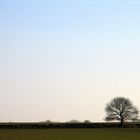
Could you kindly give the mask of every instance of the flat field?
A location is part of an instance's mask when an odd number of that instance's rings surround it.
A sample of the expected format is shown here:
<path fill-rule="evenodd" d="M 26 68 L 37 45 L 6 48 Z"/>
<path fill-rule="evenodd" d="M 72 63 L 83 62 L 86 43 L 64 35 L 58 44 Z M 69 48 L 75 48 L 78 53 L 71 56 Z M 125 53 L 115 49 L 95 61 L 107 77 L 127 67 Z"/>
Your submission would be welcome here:
<path fill-rule="evenodd" d="M 101 129 L 102 128 L 98 129 L 0 129 L 0 140 L 140 140 L 140 128 L 136 129 L 138 128 L 127 129 L 129 128 L 122 129 L 116 128 L 110 129 L 112 128 Z"/>

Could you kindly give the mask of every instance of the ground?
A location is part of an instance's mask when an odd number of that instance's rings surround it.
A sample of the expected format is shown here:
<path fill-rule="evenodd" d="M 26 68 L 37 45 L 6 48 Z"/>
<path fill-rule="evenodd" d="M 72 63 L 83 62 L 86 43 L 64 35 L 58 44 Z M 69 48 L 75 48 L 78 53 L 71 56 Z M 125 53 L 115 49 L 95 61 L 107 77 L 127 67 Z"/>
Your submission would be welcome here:
<path fill-rule="evenodd" d="M 108 128 L 105 129 L 0 129 L 0 140 L 140 140 L 140 129 L 135 128 L 131 129 L 125 128 L 126 129 L 112 128 L 114 129 Z"/>

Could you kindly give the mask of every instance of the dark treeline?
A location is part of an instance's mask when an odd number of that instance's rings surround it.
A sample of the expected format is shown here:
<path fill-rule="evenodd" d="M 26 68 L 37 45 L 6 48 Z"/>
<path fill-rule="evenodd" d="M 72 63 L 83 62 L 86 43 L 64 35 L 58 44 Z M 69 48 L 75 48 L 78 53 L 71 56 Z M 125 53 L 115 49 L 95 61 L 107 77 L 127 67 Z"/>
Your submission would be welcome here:
<path fill-rule="evenodd" d="M 0 129 L 17 129 L 15 128 L 24 129 L 44 129 L 42 128 L 46 129 L 45 128 L 51 129 L 49 128 L 118 128 L 120 127 L 119 123 L 93 123 L 89 122 L 91 123 L 0 123 Z M 127 128 L 140 128 L 140 123 L 134 123 L 130 122 L 132 123 L 125 123 L 124 127 Z"/>

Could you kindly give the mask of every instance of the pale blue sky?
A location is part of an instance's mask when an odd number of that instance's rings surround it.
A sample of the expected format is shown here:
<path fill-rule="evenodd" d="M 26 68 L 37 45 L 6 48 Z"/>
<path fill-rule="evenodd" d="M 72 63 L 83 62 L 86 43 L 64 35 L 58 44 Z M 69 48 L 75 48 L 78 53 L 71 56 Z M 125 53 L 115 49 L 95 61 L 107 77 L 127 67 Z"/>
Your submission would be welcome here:
<path fill-rule="evenodd" d="M 82 0 L 21 0 L 1 0 L 0 3 L 0 115 L 1 121 L 43 121 L 49 119 L 56 121 L 65 121 L 73 119 L 77 119 L 81 121 L 88 119 L 92 121 L 102 121 L 105 116 L 104 109 L 106 103 L 112 98 L 118 96 L 124 96 L 129 98 L 140 108 L 139 98 L 140 99 L 140 40 L 140 2 L 137 0 Z"/>

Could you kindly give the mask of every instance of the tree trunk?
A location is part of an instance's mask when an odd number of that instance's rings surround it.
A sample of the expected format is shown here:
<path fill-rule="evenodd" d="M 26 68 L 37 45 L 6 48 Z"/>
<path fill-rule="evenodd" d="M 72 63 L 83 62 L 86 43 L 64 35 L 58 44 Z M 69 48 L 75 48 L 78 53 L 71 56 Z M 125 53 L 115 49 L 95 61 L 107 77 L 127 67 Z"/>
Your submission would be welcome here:
<path fill-rule="evenodd" d="M 120 127 L 123 128 L 124 122 L 123 118 L 121 118 Z"/>

